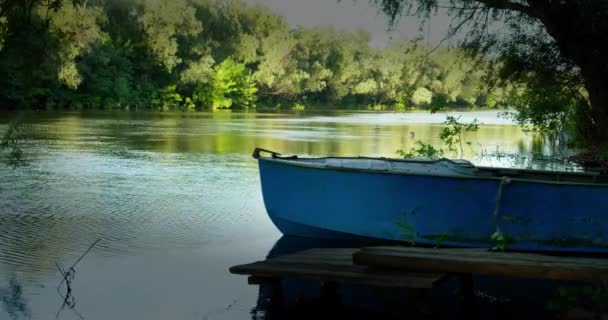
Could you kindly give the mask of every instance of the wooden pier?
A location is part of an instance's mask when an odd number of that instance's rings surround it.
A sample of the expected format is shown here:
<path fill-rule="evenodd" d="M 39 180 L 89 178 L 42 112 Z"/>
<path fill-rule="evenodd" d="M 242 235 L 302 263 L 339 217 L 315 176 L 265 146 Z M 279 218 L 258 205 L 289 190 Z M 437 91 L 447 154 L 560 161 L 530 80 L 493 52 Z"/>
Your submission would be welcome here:
<path fill-rule="evenodd" d="M 230 272 L 235 274 L 250 275 L 259 279 L 268 278 L 282 279 L 287 278 L 318 280 L 323 282 L 350 283 L 389 287 L 402 287 L 424 289 L 431 289 L 437 281 L 444 277 L 445 273 L 431 273 L 409 272 L 378 268 L 371 268 L 367 266 L 353 264 L 353 255 L 358 249 L 348 249 L 312 249 L 248 264 L 234 266 L 230 268 Z"/>
<path fill-rule="evenodd" d="M 416 312 L 425 315 L 429 313 L 431 302 L 431 291 L 436 285 L 449 276 L 456 276 L 460 278 L 460 286 L 463 297 L 462 310 L 469 311 L 473 304 L 474 294 L 473 274 L 480 274 L 513 277 L 608 283 L 608 257 L 578 257 L 489 251 L 480 249 L 446 249 L 395 247 L 367 247 L 355 249 L 312 249 L 242 265 L 230 267 L 230 272 L 236 274 L 249 275 L 249 284 L 270 284 L 273 288 L 272 300 L 281 302 L 281 279 L 302 279 L 317 280 L 321 282 L 321 297 L 335 295 L 336 285 L 343 283 L 350 283 L 384 287 L 395 287 L 410 288 L 416 291 Z"/>
<path fill-rule="evenodd" d="M 231 267 L 230 272 L 236 274 L 249 275 L 248 283 L 252 285 L 267 285 L 272 287 L 272 304 L 275 309 L 282 309 L 282 289 L 281 280 L 290 279 L 316 280 L 321 282 L 320 293 L 321 300 L 337 301 L 336 292 L 338 284 L 359 284 L 391 288 L 398 287 L 411 289 L 415 291 L 412 311 L 422 317 L 427 317 L 431 310 L 431 292 L 433 287 L 446 277 L 446 273 L 420 272 L 405 272 L 401 270 L 394 270 L 357 265 L 353 263 L 352 255 L 360 249 L 312 249 L 265 260 Z"/>

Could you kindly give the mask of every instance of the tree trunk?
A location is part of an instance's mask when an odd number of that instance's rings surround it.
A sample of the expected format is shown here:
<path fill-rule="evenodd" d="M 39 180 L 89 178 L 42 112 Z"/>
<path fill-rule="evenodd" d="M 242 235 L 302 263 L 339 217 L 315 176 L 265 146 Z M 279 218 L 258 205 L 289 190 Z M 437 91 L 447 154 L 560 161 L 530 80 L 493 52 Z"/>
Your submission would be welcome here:
<path fill-rule="evenodd" d="M 591 125 L 591 141 L 593 145 L 599 147 L 608 146 L 608 74 L 602 72 L 583 70 L 583 74 L 588 92 L 591 106 L 591 117 L 593 122 Z M 599 62 L 595 68 L 601 70 L 600 66 L 606 62 Z"/>
<path fill-rule="evenodd" d="M 590 113 L 591 145 L 597 147 L 608 146 L 608 59 L 608 44 L 605 39 L 608 29 L 608 23 L 605 18 L 606 9 L 602 1 L 583 1 L 573 0 L 560 3 L 562 4 L 548 3 L 534 7 L 535 13 L 546 28 L 548 32 L 554 39 L 563 57 L 570 60 L 580 67 L 582 77 L 589 95 L 589 100 L 591 107 Z"/>

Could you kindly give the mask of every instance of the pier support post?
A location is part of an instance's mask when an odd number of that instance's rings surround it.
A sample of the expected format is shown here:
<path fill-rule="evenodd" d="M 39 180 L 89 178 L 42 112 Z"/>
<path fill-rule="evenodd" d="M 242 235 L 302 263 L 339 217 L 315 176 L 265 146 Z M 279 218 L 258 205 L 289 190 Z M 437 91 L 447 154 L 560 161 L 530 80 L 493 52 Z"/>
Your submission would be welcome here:
<path fill-rule="evenodd" d="M 474 305 L 475 301 L 475 297 L 474 284 L 472 274 L 459 274 L 460 285 L 460 289 L 462 296 L 462 304 L 461 308 L 463 313 L 467 315 L 471 315 Z"/>
<path fill-rule="evenodd" d="M 432 319 L 432 289 L 413 289 L 414 299 L 415 315 L 415 319 Z"/>
<path fill-rule="evenodd" d="M 323 282 L 321 283 L 320 292 L 320 298 L 323 303 L 327 305 L 335 305 L 339 303 L 340 299 L 337 293 L 337 283 L 333 282 Z"/>
<path fill-rule="evenodd" d="M 284 309 L 283 293 L 282 286 L 282 282 L 280 278 L 250 276 L 248 279 L 248 284 L 253 285 L 265 286 L 269 286 L 271 290 L 270 291 L 270 302 L 269 309 L 265 310 L 271 315 L 270 318 L 275 317 L 279 318 L 283 315 Z"/>

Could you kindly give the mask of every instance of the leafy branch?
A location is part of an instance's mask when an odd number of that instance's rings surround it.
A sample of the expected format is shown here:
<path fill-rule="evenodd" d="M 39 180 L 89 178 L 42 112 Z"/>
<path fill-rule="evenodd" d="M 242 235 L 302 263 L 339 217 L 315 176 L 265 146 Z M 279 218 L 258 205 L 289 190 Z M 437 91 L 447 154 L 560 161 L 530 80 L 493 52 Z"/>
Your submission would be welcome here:
<path fill-rule="evenodd" d="M 469 133 L 476 132 L 479 130 L 479 123 L 477 119 L 470 123 L 466 124 L 459 122 L 461 116 L 457 117 L 451 116 L 447 116 L 446 120 L 443 124 L 448 126 L 443 128 L 440 134 L 440 138 L 448 148 L 448 150 L 454 152 L 459 151 L 458 156 L 460 159 L 464 156 L 463 143 L 471 147 L 472 142 L 468 140 L 465 140 L 465 135 Z"/>
<path fill-rule="evenodd" d="M 469 134 L 475 133 L 479 130 L 480 125 L 477 119 L 470 123 L 462 123 L 459 121 L 460 117 L 448 116 L 447 117 L 443 124 L 446 125 L 440 133 L 439 137 L 442 142 L 447 148 L 447 150 L 459 158 L 464 157 L 464 145 L 471 147 L 473 143 L 467 139 Z M 398 149 L 395 153 L 404 158 L 427 158 L 436 159 L 445 156 L 446 152 L 441 148 L 437 148 L 430 144 L 418 140 L 415 142 L 415 146 L 409 150 Z"/>
<path fill-rule="evenodd" d="M 399 234 L 407 242 L 411 245 L 414 246 L 417 238 L 417 233 L 414 225 L 409 221 L 408 216 L 408 211 L 403 211 L 401 220 L 395 221 L 396 226 L 401 230 Z M 416 214 L 416 209 L 414 209 L 409 213 L 410 217 Z"/>

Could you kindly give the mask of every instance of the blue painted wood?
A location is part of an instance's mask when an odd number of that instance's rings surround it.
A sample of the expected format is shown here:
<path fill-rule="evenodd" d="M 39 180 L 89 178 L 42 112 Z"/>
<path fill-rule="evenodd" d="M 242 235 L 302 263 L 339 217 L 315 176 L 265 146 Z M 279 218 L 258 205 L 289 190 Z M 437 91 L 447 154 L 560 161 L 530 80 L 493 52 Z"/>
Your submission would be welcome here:
<path fill-rule="evenodd" d="M 608 252 L 608 186 L 604 184 L 572 184 L 514 179 L 504 185 L 497 215 L 495 215 L 496 200 L 502 180 L 495 178 L 464 178 L 378 172 L 305 167 L 267 158 L 259 158 L 259 165 L 264 202 L 270 218 L 283 234 L 319 238 L 369 238 L 407 241 L 429 245 L 476 247 L 494 247 L 497 243 L 490 238 L 498 229 L 511 240 L 507 248 L 517 250 L 584 252 Z"/>

